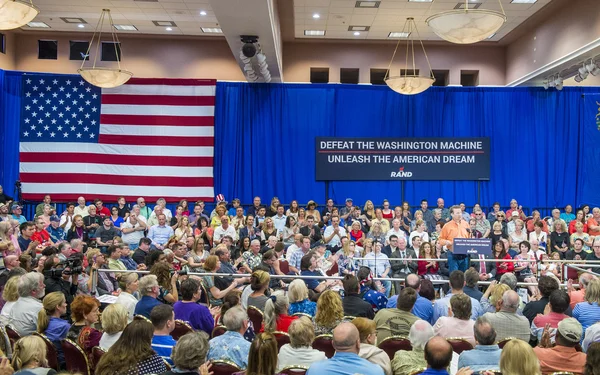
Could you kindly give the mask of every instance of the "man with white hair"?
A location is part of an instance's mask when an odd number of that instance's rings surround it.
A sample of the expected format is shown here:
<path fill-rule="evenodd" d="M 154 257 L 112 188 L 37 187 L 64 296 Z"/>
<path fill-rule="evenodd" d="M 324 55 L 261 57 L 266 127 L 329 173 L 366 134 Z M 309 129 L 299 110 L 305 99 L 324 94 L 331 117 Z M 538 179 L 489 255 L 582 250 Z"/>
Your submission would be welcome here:
<path fill-rule="evenodd" d="M 394 375 L 409 375 L 428 366 L 424 357 L 424 348 L 426 344 L 435 334 L 433 328 L 427 321 L 421 320 L 417 320 L 411 327 L 408 337 L 412 347 L 412 351 L 398 350 L 395 354 L 391 364 Z"/>
<path fill-rule="evenodd" d="M 139 291 L 142 297 L 136 305 L 134 311 L 134 315 L 141 315 L 150 318 L 150 313 L 154 307 L 161 304 L 161 303 L 157 298 L 160 291 L 160 288 L 158 284 L 156 275 L 146 275 L 139 280 Z"/>
<path fill-rule="evenodd" d="M 164 214 L 164 210 L 162 206 L 157 204 L 154 208 L 154 210 L 147 221 L 148 228 L 149 227 L 151 227 L 157 224 L 158 224 L 158 217 L 162 214 Z M 167 217 L 167 221 L 169 220 Z"/>
<path fill-rule="evenodd" d="M 458 368 L 468 367 L 474 371 L 495 370 L 499 370 L 500 355 L 502 351 L 496 343 L 496 331 L 489 321 L 483 317 L 479 317 L 475 323 L 474 328 L 474 337 L 477 344 L 474 349 L 463 351 L 460 355 L 458 362 Z"/>
<path fill-rule="evenodd" d="M 140 209 L 140 213 L 147 221 L 152 213 L 152 210 L 147 206 L 146 205 L 145 199 L 143 197 L 139 197 L 136 202 Z"/>
<path fill-rule="evenodd" d="M 249 324 L 249 319 L 245 310 L 240 306 L 236 306 L 227 310 L 222 319 L 227 330 L 223 335 L 215 337 L 209 341 L 209 348 L 207 360 L 227 360 L 233 362 L 242 369 L 246 369 L 248 364 L 248 357 L 251 343 L 246 341 L 243 336 L 247 329 Z"/>
<path fill-rule="evenodd" d="M 9 323 L 12 327 L 21 337 L 33 334 L 37 330 L 38 313 L 43 307 L 40 300 L 44 297 L 45 291 L 44 276 L 40 273 L 31 272 L 21 276 L 17 284 L 17 290 L 19 297 L 13 306 L 9 314 Z"/>
<path fill-rule="evenodd" d="M 158 205 L 162 206 L 163 210 L 163 212 L 166 216 L 168 221 L 169 220 L 173 217 L 173 216 L 172 212 L 167 208 L 166 207 L 166 200 L 163 198 L 159 198 L 156 203 Z"/>
<path fill-rule="evenodd" d="M 78 215 L 82 216 L 82 218 L 87 216 L 89 215 L 88 208 L 86 205 L 86 201 L 84 197 L 80 196 L 77 200 L 77 205 L 74 209 L 74 216 Z"/>
<path fill-rule="evenodd" d="M 525 317 L 517 314 L 517 310 L 519 306 L 520 299 L 518 294 L 512 290 L 508 290 L 503 294 L 502 298 L 498 303 L 499 310 L 495 313 L 487 313 L 483 315 L 492 325 L 495 329 L 497 333 L 497 342 L 509 337 L 514 337 L 522 340 L 528 343 L 530 336 L 530 325 L 528 319 Z"/>
<path fill-rule="evenodd" d="M 147 224 L 147 218 L 142 215 L 140 206 L 136 204 L 136 205 L 133 206 L 131 210 L 131 213 L 135 213 L 137 217 L 137 219 L 145 224 Z M 124 221 L 129 222 L 129 217 Z"/>

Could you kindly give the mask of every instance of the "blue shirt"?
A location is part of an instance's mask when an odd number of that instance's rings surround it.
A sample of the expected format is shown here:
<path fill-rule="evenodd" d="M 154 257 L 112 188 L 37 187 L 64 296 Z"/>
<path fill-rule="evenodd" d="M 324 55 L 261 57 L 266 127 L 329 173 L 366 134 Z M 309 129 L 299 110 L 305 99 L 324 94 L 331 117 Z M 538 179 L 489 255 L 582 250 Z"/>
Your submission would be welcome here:
<path fill-rule="evenodd" d="M 433 308 L 433 312 L 432 323 L 433 324 L 442 316 L 448 316 L 448 308 L 450 305 L 450 298 L 452 297 L 452 293 L 449 293 L 443 298 L 435 301 Z M 472 308 L 471 320 L 475 320 L 482 314 L 482 310 L 480 302 L 470 297 L 471 298 Z"/>
<path fill-rule="evenodd" d="M 446 369 L 438 370 L 428 368 L 423 372 L 422 371 L 421 375 L 447 375 L 449 374 Z"/>
<path fill-rule="evenodd" d="M 165 360 L 172 366 L 174 365 L 171 357 L 172 349 L 177 343 L 172 336 L 168 335 L 154 335 L 152 339 L 151 345 L 153 350 Z"/>
<path fill-rule="evenodd" d="M 469 366 L 472 371 L 494 370 L 498 370 L 499 368 L 500 357 L 502 352 L 498 345 L 476 345 L 474 349 L 465 351 L 460 354 L 458 362 L 458 369 Z"/>
<path fill-rule="evenodd" d="M 151 310 L 156 306 L 161 304 L 161 302 L 154 298 L 150 296 L 143 296 L 138 303 L 137 303 L 134 311 L 134 315 L 141 315 L 146 317 L 149 318 Z"/>
<path fill-rule="evenodd" d="M 375 313 L 376 312 L 387 307 L 388 301 L 387 297 L 383 294 L 376 291 L 367 286 L 362 286 L 360 291 L 363 296 L 363 300 L 371 304 L 372 307 Z"/>
<path fill-rule="evenodd" d="M 48 327 L 44 333 L 49 340 L 53 343 L 55 347 L 57 352 L 58 362 L 63 363 L 65 362 L 63 350 L 62 349 L 61 340 L 66 338 L 66 337 L 71 325 L 65 320 L 58 318 L 54 317 L 50 317 Z"/>
<path fill-rule="evenodd" d="M 207 360 L 228 360 L 233 362 L 241 368 L 246 370 L 248 362 L 248 357 L 251 343 L 245 340 L 239 332 L 228 331 L 224 334 L 214 338 L 209 341 L 209 352 L 208 350 Z"/>
<path fill-rule="evenodd" d="M 585 301 L 576 304 L 573 310 L 572 316 L 580 322 L 583 328 L 583 334 L 587 328 L 597 322 L 600 318 L 600 307 L 597 302 L 591 303 Z"/>
<path fill-rule="evenodd" d="M 297 302 L 291 303 L 289 307 L 288 314 L 292 315 L 296 313 L 304 313 L 313 316 L 316 314 L 316 303 L 311 301 L 307 299 L 305 299 L 305 300 Z"/>
<path fill-rule="evenodd" d="M 316 290 L 314 289 L 318 287 L 318 286 L 321 281 L 322 280 L 316 279 L 306 279 L 304 280 L 306 284 L 308 289 Z M 316 271 L 315 271 L 303 270 L 305 271 L 301 271 L 301 275 L 306 276 L 323 276 L 320 272 Z M 300 251 L 302 250 L 297 250 Z"/>
<path fill-rule="evenodd" d="M 50 224 L 46 229 L 51 239 L 54 243 L 56 243 L 65 239 L 65 232 L 63 228 L 59 227 L 55 229 Z"/>
<path fill-rule="evenodd" d="M 370 362 L 354 353 L 344 352 L 336 352 L 331 359 L 315 362 L 311 365 L 305 375 L 320 375 L 324 374 L 331 375 L 352 375 L 356 374 L 373 375 L 384 375 L 383 369 L 380 366 Z"/>
<path fill-rule="evenodd" d="M 21 224 L 27 221 L 27 219 L 22 215 L 17 216 L 14 214 L 12 214 L 12 218 L 16 220 Z"/>
<path fill-rule="evenodd" d="M 170 237 L 174 235 L 174 231 L 171 227 L 166 225 L 164 226 L 159 226 L 158 224 L 151 227 L 149 231 L 148 236 L 151 240 L 153 245 L 163 245 L 167 243 Z"/>
<path fill-rule="evenodd" d="M 434 325 L 436 321 L 432 321 L 433 317 L 433 305 L 431 301 L 419 295 L 418 295 L 417 299 L 413 308 L 411 312 L 418 317 L 423 320 L 428 322 L 432 325 Z"/>
<path fill-rule="evenodd" d="M 129 257 L 121 257 L 120 259 L 127 269 L 128 270 L 136 270 L 137 268 L 137 264 L 134 260 Z"/>

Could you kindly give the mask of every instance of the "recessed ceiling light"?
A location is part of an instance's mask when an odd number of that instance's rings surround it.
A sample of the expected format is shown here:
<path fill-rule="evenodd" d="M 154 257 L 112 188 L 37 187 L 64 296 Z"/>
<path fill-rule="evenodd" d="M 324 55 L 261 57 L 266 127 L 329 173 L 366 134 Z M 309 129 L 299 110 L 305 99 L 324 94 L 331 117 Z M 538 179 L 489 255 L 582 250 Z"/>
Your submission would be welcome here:
<path fill-rule="evenodd" d="M 167 31 L 172 31 L 172 28 L 171 27 L 167 27 L 166 30 Z"/>
<path fill-rule="evenodd" d="M 43 22 L 29 22 L 27 25 L 28 27 L 33 28 L 50 28 L 50 26 Z"/>
<path fill-rule="evenodd" d="M 316 13 L 311 16 L 315 19 L 319 19 L 320 18 L 320 14 Z"/>
<path fill-rule="evenodd" d="M 348 31 L 370 31 L 370 26 L 352 26 L 352 25 L 348 27 Z"/>
<path fill-rule="evenodd" d="M 175 27 L 177 26 L 175 22 L 171 21 L 160 21 L 154 20 L 152 21 L 155 26 L 170 27 Z"/>
<path fill-rule="evenodd" d="M 201 11 L 200 14 L 202 16 L 206 16 L 207 14 L 207 12 L 205 11 Z"/>
<path fill-rule="evenodd" d="M 360 32 L 356 31 L 355 33 L 354 31 L 354 36 L 359 36 L 360 34 Z"/>
<path fill-rule="evenodd" d="M 137 31 L 137 29 L 135 26 L 131 25 L 119 25 L 115 24 L 114 27 L 116 29 L 122 31 Z"/>
<path fill-rule="evenodd" d="M 305 36 L 323 36 L 325 35 L 325 31 L 323 30 L 305 30 L 304 33 Z"/>
<path fill-rule="evenodd" d="M 78 28 L 83 28 L 86 26 L 82 24 L 80 24 L 79 23 Z"/>
<path fill-rule="evenodd" d="M 408 32 L 390 32 L 388 36 L 388 38 L 408 38 L 410 35 L 410 33 Z"/>
<path fill-rule="evenodd" d="M 478 9 L 482 4 L 479 2 L 468 1 L 468 9 Z M 466 5 L 463 1 L 462 3 L 458 3 L 454 8 L 455 9 L 466 9 Z"/>
<path fill-rule="evenodd" d="M 511 3 L 516 4 L 533 4 L 537 2 L 537 0 L 512 0 Z"/>
<path fill-rule="evenodd" d="M 222 33 L 222 29 L 220 28 L 203 27 L 201 28 L 204 33 Z"/>
<path fill-rule="evenodd" d="M 356 1 L 355 6 L 357 8 L 379 8 L 381 1 L 373 1 L 367 0 L 364 0 L 360 1 Z"/>

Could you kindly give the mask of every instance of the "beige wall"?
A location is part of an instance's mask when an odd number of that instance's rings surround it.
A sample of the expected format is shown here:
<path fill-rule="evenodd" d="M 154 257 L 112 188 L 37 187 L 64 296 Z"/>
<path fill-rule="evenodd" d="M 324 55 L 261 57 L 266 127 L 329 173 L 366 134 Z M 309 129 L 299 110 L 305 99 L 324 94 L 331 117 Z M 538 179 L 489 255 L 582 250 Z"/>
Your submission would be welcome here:
<path fill-rule="evenodd" d="M 209 40 L 205 39 L 182 37 L 178 39 L 121 37 L 123 55 L 122 68 L 132 71 L 135 77 L 208 78 L 215 78 L 221 80 L 244 80 L 243 75 L 228 46 L 225 39 Z M 76 73 L 82 61 L 69 61 L 69 40 L 87 40 L 91 37 L 78 34 L 73 35 L 59 34 L 26 34 L 22 33 L 17 36 L 18 44 L 16 50 L 16 69 L 26 71 L 66 73 Z M 58 39 L 58 60 L 38 60 L 37 55 L 37 39 Z M 115 64 L 103 62 L 98 61 L 98 65 Z M 90 57 L 91 62 L 94 57 L 93 52 Z"/>
<path fill-rule="evenodd" d="M 395 46 L 394 44 L 354 43 L 343 44 L 337 43 L 314 43 L 290 42 L 284 44 L 284 73 L 286 82 L 309 82 L 310 67 L 330 67 L 329 78 L 331 82 L 339 82 L 340 68 L 359 68 L 359 83 L 370 83 L 370 68 L 377 68 L 386 69 L 391 59 Z M 443 45 L 431 44 L 425 46 L 426 51 L 433 70 L 450 70 L 449 84 L 454 85 L 460 84 L 460 76 L 461 70 L 479 70 L 479 85 L 505 85 L 505 48 L 498 46 L 480 45 L 474 46 Z M 396 76 L 405 65 L 406 47 L 401 44 L 391 69 Z M 421 74 L 427 71 L 427 64 L 421 49 L 415 45 L 415 63 Z"/>
<path fill-rule="evenodd" d="M 537 69 L 570 53 L 600 38 L 600 0 L 570 0 L 560 9 L 553 12 L 544 20 L 522 35 L 519 39 L 508 45 L 507 54 L 506 77 L 507 83 L 514 81 Z M 582 84 L 588 84 L 585 80 Z"/>
<path fill-rule="evenodd" d="M 5 31 L 1 33 L 3 33 L 6 38 L 6 53 L 4 54 L 0 53 L 0 69 L 9 70 L 15 70 L 15 56 L 16 58 L 15 49 L 15 37 L 14 33 Z"/>

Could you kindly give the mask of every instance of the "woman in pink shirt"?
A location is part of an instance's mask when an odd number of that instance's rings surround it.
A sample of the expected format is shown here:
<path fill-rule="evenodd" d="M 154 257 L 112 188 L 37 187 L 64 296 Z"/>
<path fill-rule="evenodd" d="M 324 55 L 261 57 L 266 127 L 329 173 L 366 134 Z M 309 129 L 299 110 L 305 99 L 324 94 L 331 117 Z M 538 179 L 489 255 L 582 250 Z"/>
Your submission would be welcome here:
<path fill-rule="evenodd" d="M 472 310 L 471 298 L 465 294 L 454 294 L 450 300 L 450 306 L 448 310 L 448 316 L 443 316 L 438 319 L 433 328 L 436 335 L 445 338 L 461 338 L 466 340 L 475 348 L 474 327 L 475 321 L 470 319 Z"/>

